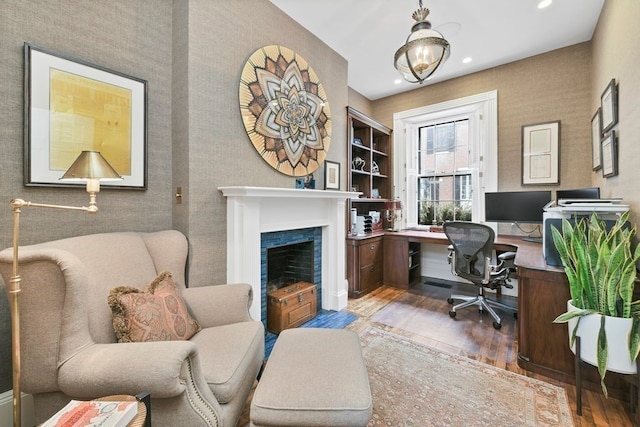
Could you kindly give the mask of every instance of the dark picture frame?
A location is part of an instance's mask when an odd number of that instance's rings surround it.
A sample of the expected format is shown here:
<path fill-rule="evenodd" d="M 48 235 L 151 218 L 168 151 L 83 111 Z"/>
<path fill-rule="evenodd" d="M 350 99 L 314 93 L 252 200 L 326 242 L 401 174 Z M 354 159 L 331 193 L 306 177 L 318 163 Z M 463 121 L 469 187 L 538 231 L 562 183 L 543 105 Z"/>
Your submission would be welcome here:
<path fill-rule="evenodd" d="M 327 160 L 325 162 L 324 178 L 325 176 L 325 190 L 340 190 L 340 163 Z"/>
<path fill-rule="evenodd" d="M 99 151 L 118 173 L 123 177 L 122 181 L 102 183 L 103 187 L 143 190 L 147 188 L 147 81 L 77 59 L 26 43 L 24 47 L 25 70 L 24 137 L 24 186 L 75 187 L 83 185 L 65 183 L 58 180 L 83 150 Z"/>
<path fill-rule="evenodd" d="M 601 129 L 603 135 L 610 130 L 618 123 L 618 99 L 617 86 L 614 79 L 612 79 L 603 92 L 601 96 Z"/>
<path fill-rule="evenodd" d="M 598 108 L 595 114 L 591 120 L 591 133 L 592 155 L 592 168 L 594 172 L 602 168 L 601 151 L 602 132 L 601 119 L 601 108 Z"/>
<path fill-rule="evenodd" d="M 614 131 L 607 132 L 601 142 L 602 158 L 602 169 L 603 177 L 607 178 L 618 175 L 618 166 L 617 143 L 617 139 Z"/>
<path fill-rule="evenodd" d="M 556 121 L 522 126 L 522 185 L 560 185 L 560 120 Z"/>

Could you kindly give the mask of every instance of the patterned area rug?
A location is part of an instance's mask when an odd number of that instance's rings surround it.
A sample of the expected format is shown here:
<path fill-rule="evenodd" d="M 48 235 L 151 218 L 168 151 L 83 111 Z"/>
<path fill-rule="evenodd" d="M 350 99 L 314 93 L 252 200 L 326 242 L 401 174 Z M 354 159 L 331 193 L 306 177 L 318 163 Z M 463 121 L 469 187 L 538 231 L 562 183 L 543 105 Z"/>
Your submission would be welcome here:
<path fill-rule="evenodd" d="M 565 392 L 562 388 L 463 357 L 440 351 L 391 333 L 371 327 L 361 333 L 363 352 L 369 374 L 374 407 L 369 426 L 540 426 L 574 426 Z"/>

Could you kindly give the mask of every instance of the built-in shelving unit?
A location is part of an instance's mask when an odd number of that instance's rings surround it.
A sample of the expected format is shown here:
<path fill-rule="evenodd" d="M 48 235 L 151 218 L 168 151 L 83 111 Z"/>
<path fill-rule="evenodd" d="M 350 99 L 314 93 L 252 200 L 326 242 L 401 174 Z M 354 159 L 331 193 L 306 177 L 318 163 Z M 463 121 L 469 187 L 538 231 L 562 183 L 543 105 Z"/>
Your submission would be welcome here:
<path fill-rule="evenodd" d="M 358 209 L 358 214 L 364 214 L 371 210 L 381 211 L 385 201 L 393 197 L 391 181 L 392 172 L 391 149 L 392 145 L 391 138 L 391 129 L 351 107 L 347 107 L 348 131 L 348 189 L 358 191 L 363 193 L 359 199 L 351 199 L 349 203 L 349 211 L 352 207 Z"/>
<path fill-rule="evenodd" d="M 386 232 L 384 237 L 383 284 L 403 289 L 408 289 L 421 281 L 421 243 L 407 238 L 405 236 L 391 232 Z"/>
<path fill-rule="evenodd" d="M 356 209 L 358 215 L 365 215 L 372 211 L 380 212 L 382 221 L 383 215 L 384 203 L 392 197 L 391 129 L 372 119 L 351 107 L 347 107 L 348 135 L 347 153 L 348 165 L 348 190 L 362 192 L 361 197 L 348 200 L 347 207 L 347 218 L 351 218 L 350 213 L 352 208 Z M 353 298 L 361 296 L 380 286 L 383 278 L 383 239 L 381 228 L 363 236 L 351 236 L 351 221 L 347 221 L 347 231 L 349 235 L 346 241 L 347 257 L 347 277 L 349 284 L 349 296 Z"/>
<path fill-rule="evenodd" d="M 421 258 L 421 244 L 418 242 L 409 242 L 408 247 L 409 251 L 408 255 L 409 261 L 409 275 L 409 285 L 419 282 L 421 279 L 421 270 L 420 266 Z"/>

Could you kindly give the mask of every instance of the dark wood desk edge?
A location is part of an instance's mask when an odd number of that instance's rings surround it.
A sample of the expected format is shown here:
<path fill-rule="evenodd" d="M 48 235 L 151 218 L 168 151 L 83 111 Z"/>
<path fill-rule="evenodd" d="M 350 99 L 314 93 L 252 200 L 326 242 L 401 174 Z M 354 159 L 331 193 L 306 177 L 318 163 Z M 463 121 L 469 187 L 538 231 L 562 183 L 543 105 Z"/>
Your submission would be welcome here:
<path fill-rule="evenodd" d="M 495 247 L 502 250 L 516 250 L 515 265 L 519 267 L 550 272 L 564 273 L 562 268 L 547 265 L 544 259 L 542 244 L 524 241 L 521 236 L 505 235 L 498 235 L 494 243 Z M 411 241 L 438 244 L 448 244 L 449 242 L 445 234 L 443 233 L 415 230 L 403 230 L 396 232 L 384 232 L 385 238 L 405 238 Z"/>

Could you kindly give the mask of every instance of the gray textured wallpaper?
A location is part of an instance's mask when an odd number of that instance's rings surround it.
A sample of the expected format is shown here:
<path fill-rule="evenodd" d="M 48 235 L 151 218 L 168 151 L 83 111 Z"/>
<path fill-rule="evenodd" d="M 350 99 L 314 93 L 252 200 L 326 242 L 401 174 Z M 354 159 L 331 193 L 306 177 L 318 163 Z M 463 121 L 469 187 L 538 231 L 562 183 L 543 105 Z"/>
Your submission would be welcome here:
<path fill-rule="evenodd" d="M 327 159 L 344 163 L 346 159 L 347 62 L 266 0 L 109 0 L 1 0 L 0 5 L 0 108 L 0 193 L 6 201 L 6 209 L 0 208 L 0 248 L 11 246 L 11 211 L 7 205 L 11 198 L 19 197 L 36 202 L 81 205 L 88 203 L 86 192 L 80 190 L 23 186 L 23 46 L 26 42 L 148 81 L 148 186 L 146 191 L 103 189 L 98 196 L 100 212 L 94 216 L 58 211 L 24 210 L 21 219 L 21 243 L 26 244 L 97 232 L 128 230 L 145 231 L 173 228 L 183 231 L 190 240 L 190 286 L 218 285 L 226 281 L 226 201 L 216 187 L 228 185 L 250 185 L 294 188 L 294 179 L 276 172 L 260 157 L 251 144 L 242 125 L 238 103 L 239 77 L 245 61 L 257 48 L 269 44 L 282 44 L 302 55 L 316 71 L 327 92 L 333 120 L 332 144 Z M 0 294 L 0 392 L 11 388 L 9 316 L 6 295 L 3 289 Z M 183 204 L 176 205 L 174 195 L 176 186 L 183 187 Z M 323 183 L 320 170 L 316 175 L 317 182 Z"/>

